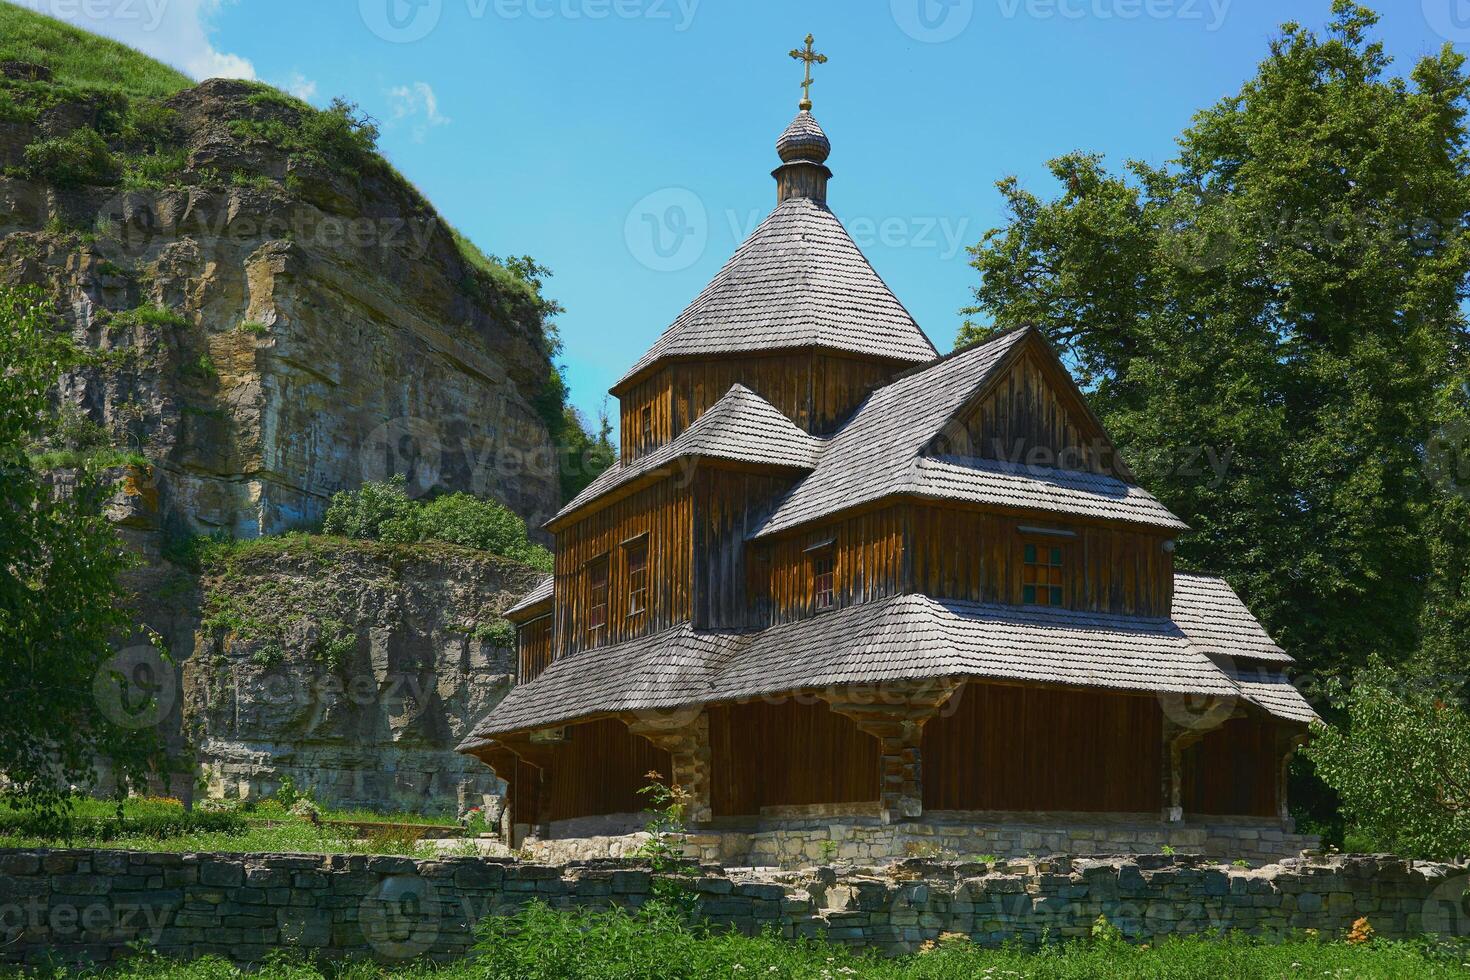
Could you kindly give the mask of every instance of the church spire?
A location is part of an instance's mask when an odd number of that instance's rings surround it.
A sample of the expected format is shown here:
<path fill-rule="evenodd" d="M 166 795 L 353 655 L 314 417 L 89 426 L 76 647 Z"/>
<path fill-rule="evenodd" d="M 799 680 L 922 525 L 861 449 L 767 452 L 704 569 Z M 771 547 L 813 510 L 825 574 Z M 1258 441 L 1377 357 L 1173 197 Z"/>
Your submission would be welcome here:
<path fill-rule="evenodd" d="M 805 77 L 802 83 L 803 97 L 799 105 L 800 112 L 778 140 L 777 150 L 784 164 L 772 173 L 778 183 L 778 201 L 783 202 L 792 198 L 807 198 L 822 204 L 826 203 L 827 185 L 833 173 L 824 165 L 831 148 L 828 138 L 811 113 L 810 89 L 813 82 L 811 71 L 813 64 L 826 64 L 828 57 L 814 50 L 814 35 L 807 34 L 805 48 L 791 50 L 791 57 L 805 63 Z"/>

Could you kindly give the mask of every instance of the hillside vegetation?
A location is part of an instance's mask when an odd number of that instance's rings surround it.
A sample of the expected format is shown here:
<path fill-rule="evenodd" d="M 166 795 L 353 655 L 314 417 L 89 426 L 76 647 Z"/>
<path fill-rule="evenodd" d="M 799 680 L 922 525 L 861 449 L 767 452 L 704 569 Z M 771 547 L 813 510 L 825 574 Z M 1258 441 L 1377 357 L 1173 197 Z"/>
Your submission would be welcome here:
<path fill-rule="evenodd" d="M 0 62 L 14 61 L 42 65 L 50 70 L 54 81 L 62 85 L 110 89 L 145 98 L 164 98 L 194 84 L 186 75 L 120 43 L 94 35 L 51 18 L 0 0 Z"/>

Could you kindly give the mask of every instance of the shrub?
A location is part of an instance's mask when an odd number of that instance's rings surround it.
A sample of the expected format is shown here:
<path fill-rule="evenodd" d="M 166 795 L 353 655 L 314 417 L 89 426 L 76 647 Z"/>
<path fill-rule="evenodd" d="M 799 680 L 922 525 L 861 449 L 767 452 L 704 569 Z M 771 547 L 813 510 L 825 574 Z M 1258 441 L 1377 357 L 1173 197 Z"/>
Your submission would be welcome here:
<path fill-rule="evenodd" d="M 1313 742 L 1303 750 L 1321 778 L 1339 794 L 1344 814 L 1362 835 L 1412 857 L 1452 857 L 1470 853 L 1470 715 L 1452 690 L 1442 688 L 1428 679 L 1417 679 L 1374 658 L 1364 670 L 1357 672 L 1349 689 L 1337 684 L 1332 692 L 1334 705 L 1346 714 L 1345 724 L 1314 726 Z"/>
<path fill-rule="evenodd" d="M 357 490 L 341 491 L 333 495 L 322 525 L 325 533 L 398 544 L 440 541 L 487 552 L 523 562 L 546 572 L 552 569 L 552 555 L 547 549 L 529 542 L 524 521 L 506 506 L 494 500 L 483 500 L 466 493 L 447 494 L 427 501 L 411 499 L 406 492 L 404 479 L 400 475 L 388 480 L 367 483 Z"/>
<path fill-rule="evenodd" d="M 58 185 L 108 184 L 117 181 L 118 165 L 102 136 L 94 129 L 83 127 L 66 136 L 37 142 L 25 148 L 26 167 L 31 176 Z"/>
<path fill-rule="evenodd" d="M 0 835 L 105 841 L 126 835 L 160 840 L 198 832 L 238 833 L 247 829 L 244 819 L 236 813 L 223 812 L 187 811 L 176 801 L 130 800 L 120 815 L 118 810 L 99 814 L 95 805 L 78 812 L 51 814 L 24 811 L 0 810 Z"/>

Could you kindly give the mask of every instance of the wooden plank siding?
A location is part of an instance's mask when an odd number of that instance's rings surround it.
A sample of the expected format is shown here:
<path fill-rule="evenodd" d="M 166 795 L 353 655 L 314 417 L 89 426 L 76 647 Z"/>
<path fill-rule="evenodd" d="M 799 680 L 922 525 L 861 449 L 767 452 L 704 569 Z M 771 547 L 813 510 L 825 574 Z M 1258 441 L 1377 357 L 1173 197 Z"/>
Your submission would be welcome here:
<path fill-rule="evenodd" d="M 766 569 L 746 539 L 772 507 L 776 499 L 800 478 L 794 474 L 767 474 L 701 466 L 695 478 L 693 621 L 696 628 L 709 629 L 759 627 L 765 623 L 765 606 L 759 586 Z"/>
<path fill-rule="evenodd" d="M 913 366 L 907 363 L 807 351 L 789 351 L 769 356 L 729 356 L 705 360 L 671 361 L 633 384 L 615 392 L 620 400 L 622 458 L 627 462 L 681 434 L 737 383 L 752 389 L 804 430 L 822 436 L 836 430 L 873 388 Z M 651 407 L 653 438 L 645 441 L 642 431 L 642 409 Z"/>
<path fill-rule="evenodd" d="M 1064 609 L 1156 617 L 1169 615 L 1173 596 L 1173 554 L 1163 547 L 1169 536 L 1121 527 L 1067 522 L 1064 516 L 1033 518 L 943 506 L 915 505 L 910 512 L 912 532 L 908 542 L 912 591 L 937 597 L 1017 605 L 1023 604 L 1022 578 L 1024 545 L 1031 542 L 1039 548 L 1062 547 L 1064 564 Z M 1037 533 L 1040 529 L 1067 531 L 1076 537 L 1062 537 Z"/>
<path fill-rule="evenodd" d="M 535 679 L 551 664 L 553 657 L 552 639 L 554 618 L 551 613 L 520 625 L 517 630 L 519 662 L 518 683 L 527 683 Z"/>
<path fill-rule="evenodd" d="M 834 556 L 834 608 L 840 609 L 863 602 L 889 597 L 904 591 L 904 559 L 907 519 L 905 506 L 893 505 L 816 526 L 765 548 L 757 567 L 765 569 L 765 581 L 756 603 L 758 609 L 769 604 L 769 624 L 788 622 L 816 615 L 812 565 L 814 548 L 830 541 Z"/>
<path fill-rule="evenodd" d="M 972 681 L 957 691 L 941 716 L 925 724 L 922 746 L 923 792 L 925 810 L 1061 811 L 1155 813 L 1161 809 L 1162 711 L 1154 697 L 987 684 Z"/>
<path fill-rule="evenodd" d="M 1095 424 L 1067 378 L 1058 375 L 1054 365 L 1027 348 L 1014 363 L 947 427 L 935 448 L 935 453 L 977 457 L 1120 476 L 1126 475 L 1116 464 L 1115 453 L 1104 432 Z"/>
<path fill-rule="evenodd" d="M 709 708 L 712 773 L 711 800 L 715 816 L 755 816 L 763 807 L 872 802 L 879 800 L 879 742 L 858 730 L 851 720 L 830 711 L 826 704 L 788 698 L 774 701 L 714 705 Z"/>
<path fill-rule="evenodd" d="M 1023 605 L 1023 548 L 1028 541 L 1040 548 L 1059 546 L 1064 554 L 1064 609 L 1157 617 L 1169 615 L 1173 596 L 1173 554 L 1163 547 L 1168 535 L 1122 527 L 1070 522 L 1060 516 L 1032 517 L 963 507 L 905 501 L 819 524 L 761 547 L 752 562 L 752 606 L 761 625 L 787 622 L 815 615 L 811 548 L 830 541 L 835 552 L 835 609 L 903 593 L 990 603 Z M 1076 537 L 1044 535 L 1043 530 L 1066 532 Z"/>
<path fill-rule="evenodd" d="M 555 562 L 555 652 L 558 657 L 660 631 L 689 619 L 691 606 L 692 499 L 688 488 L 678 479 L 668 479 L 636 492 L 558 531 Z M 648 557 L 646 610 L 629 615 L 625 545 L 642 535 L 647 535 Z M 590 595 L 587 571 L 590 563 L 603 556 L 609 559 L 607 624 L 590 630 L 587 617 Z"/>
<path fill-rule="evenodd" d="M 1181 799 L 1187 814 L 1238 815 L 1272 817 L 1277 814 L 1278 770 L 1280 760 L 1277 753 L 1275 724 L 1259 718 L 1236 718 L 1229 721 L 1186 750 L 1183 757 L 1183 777 Z"/>
<path fill-rule="evenodd" d="M 604 719 L 566 728 L 567 742 L 537 748 L 552 760 L 546 771 L 518 760 L 509 778 L 512 806 L 521 805 L 512 815 L 515 822 L 535 824 L 591 816 L 642 812 L 648 801 L 638 791 L 651 781 L 646 774 L 657 771 L 666 783 L 672 768 L 669 755 L 642 738 L 631 734 L 624 723 L 616 719 Z"/>

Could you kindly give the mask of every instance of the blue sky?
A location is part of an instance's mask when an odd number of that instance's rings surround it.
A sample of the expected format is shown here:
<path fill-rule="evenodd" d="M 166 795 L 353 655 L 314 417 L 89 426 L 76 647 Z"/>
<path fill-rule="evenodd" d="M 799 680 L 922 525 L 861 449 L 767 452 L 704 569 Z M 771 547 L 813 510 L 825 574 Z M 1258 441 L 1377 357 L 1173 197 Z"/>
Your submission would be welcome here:
<path fill-rule="evenodd" d="M 1329 19 L 1330 0 L 319 0 L 23 0 L 29 6 L 127 41 L 200 77 L 217 73 L 261 78 L 323 104 L 336 94 L 350 98 L 382 123 L 384 153 L 437 204 L 442 214 L 491 253 L 529 254 L 555 271 L 548 291 L 568 308 L 560 323 L 575 404 L 594 414 L 606 390 L 684 307 L 774 203 L 774 141 L 796 111 L 802 69 L 786 55 L 810 31 L 831 61 L 816 69 L 815 113 L 833 141 L 831 204 L 882 275 L 942 351 L 949 348 L 976 278 L 964 250 L 1003 218 L 994 181 L 1012 173 L 1039 193 L 1053 191 L 1044 161 L 1076 148 L 1161 163 L 1195 111 L 1238 89 L 1288 18 L 1319 28 Z M 1403 71 L 1445 43 L 1470 44 L 1470 1 L 1379 0 L 1380 34 Z"/>

